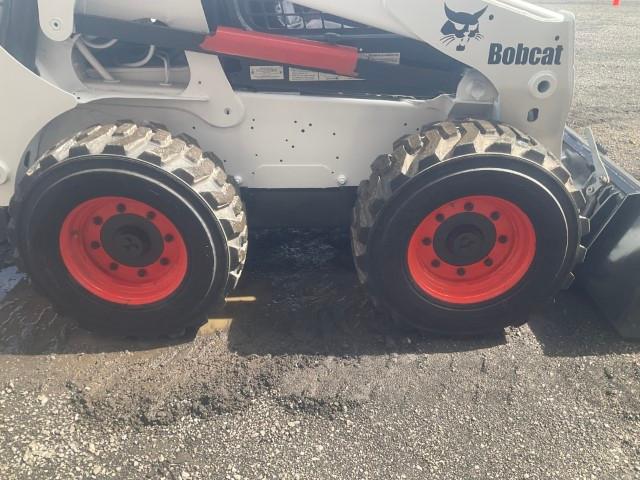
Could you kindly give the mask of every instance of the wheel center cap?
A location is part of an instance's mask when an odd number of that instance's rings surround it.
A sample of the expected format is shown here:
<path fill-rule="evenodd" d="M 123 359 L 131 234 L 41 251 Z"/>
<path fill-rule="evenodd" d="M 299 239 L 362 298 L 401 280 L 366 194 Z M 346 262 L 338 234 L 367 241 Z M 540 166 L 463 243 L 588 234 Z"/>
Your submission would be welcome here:
<path fill-rule="evenodd" d="M 446 220 L 437 230 L 434 241 L 434 247 L 438 256 L 450 265 L 461 266 L 470 265 L 482 261 L 492 250 L 496 241 L 496 232 L 494 224 L 484 216 L 476 213 L 463 213 L 453 216 Z"/>
<path fill-rule="evenodd" d="M 161 234 L 154 224 L 141 216 L 128 214 L 121 214 L 113 217 L 106 222 L 101 232 L 101 238 L 104 249 L 117 263 L 132 267 L 145 267 L 158 261 L 164 249 L 164 242 Z"/>
<path fill-rule="evenodd" d="M 126 233 L 121 233 L 123 234 L 118 235 L 117 240 L 118 247 L 123 250 L 130 254 L 135 255 L 140 255 L 145 248 L 146 239 L 139 235 L 130 234 Z"/>
<path fill-rule="evenodd" d="M 481 248 L 484 241 L 482 234 L 477 228 L 470 226 L 467 230 L 460 233 L 455 231 L 450 234 L 447 243 L 450 247 L 451 253 L 460 256 L 474 256 L 480 247 Z"/>

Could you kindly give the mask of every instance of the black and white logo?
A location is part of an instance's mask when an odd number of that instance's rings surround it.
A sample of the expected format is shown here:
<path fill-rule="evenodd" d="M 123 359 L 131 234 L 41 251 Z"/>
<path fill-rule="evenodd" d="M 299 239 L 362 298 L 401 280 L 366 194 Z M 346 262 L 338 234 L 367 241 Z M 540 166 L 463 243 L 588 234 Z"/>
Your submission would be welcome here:
<path fill-rule="evenodd" d="M 449 45 L 455 42 L 457 51 L 464 51 L 472 39 L 480 41 L 483 37 L 480 31 L 480 25 L 479 21 L 489 7 L 485 7 L 476 13 L 456 12 L 452 10 L 445 4 L 444 6 L 446 15 L 448 20 L 441 29 L 443 36 L 441 40 L 445 45 Z"/>

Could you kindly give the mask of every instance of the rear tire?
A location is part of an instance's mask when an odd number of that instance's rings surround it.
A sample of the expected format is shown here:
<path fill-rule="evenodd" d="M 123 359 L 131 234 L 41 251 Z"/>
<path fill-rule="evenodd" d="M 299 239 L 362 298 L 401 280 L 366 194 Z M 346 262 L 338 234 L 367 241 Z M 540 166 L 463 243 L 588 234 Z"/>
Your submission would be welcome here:
<path fill-rule="evenodd" d="M 583 259 L 586 251 L 580 244 L 581 237 L 588 232 L 588 221 L 578 214 L 585 204 L 584 196 L 573 184 L 569 174 L 554 157 L 533 139 L 514 128 L 494 122 L 469 120 L 462 122 L 447 122 L 425 127 L 421 133 L 404 137 L 394 144 L 394 154 L 380 156 L 372 165 L 372 177 L 360 185 L 352 227 L 352 244 L 359 277 L 368 288 L 376 304 L 396 319 L 425 330 L 445 334 L 473 334 L 495 332 L 507 326 L 523 324 L 532 306 L 543 302 L 571 284 L 573 267 Z"/>
<path fill-rule="evenodd" d="M 169 335 L 200 326 L 212 306 L 221 304 L 238 282 L 246 260 L 248 237 L 245 210 L 238 191 L 215 155 L 203 152 L 190 137 L 174 137 L 161 127 L 123 122 L 117 125 L 100 125 L 92 127 L 57 145 L 28 170 L 18 186 L 10 207 L 9 237 L 19 254 L 19 265 L 30 277 L 35 287 L 49 297 L 58 310 L 76 319 L 81 326 L 92 331 L 125 336 L 150 337 Z"/>

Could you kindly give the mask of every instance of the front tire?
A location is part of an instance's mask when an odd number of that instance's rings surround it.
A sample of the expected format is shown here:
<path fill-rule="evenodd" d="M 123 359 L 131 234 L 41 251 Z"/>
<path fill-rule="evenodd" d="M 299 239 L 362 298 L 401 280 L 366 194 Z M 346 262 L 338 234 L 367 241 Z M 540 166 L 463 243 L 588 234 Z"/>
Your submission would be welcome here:
<path fill-rule="evenodd" d="M 162 128 L 124 122 L 117 125 L 101 125 L 89 128 L 51 149 L 26 174 L 18 187 L 10 208 L 9 236 L 19 253 L 19 264 L 39 290 L 49 297 L 58 310 L 76 319 L 80 325 L 92 331 L 125 336 L 150 337 L 169 335 L 200 326 L 212 306 L 220 304 L 237 283 L 243 270 L 247 249 L 247 229 L 244 208 L 236 188 L 215 155 L 204 153 L 190 137 L 174 137 Z"/>
<path fill-rule="evenodd" d="M 572 282 L 574 265 L 584 258 L 585 249 L 580 245 L 581 236 L 588 231 L 588 222 L 578 214 L 584 206 L 584 196 L 574 187 L 569 174 L 553 156 L 534 140 L 511 126 L 485 121 L 444 122 L 426 128 L 419 134 L 404 137 L 397 142 L 392 155 L 383 155 L 374 162 L 372 177 L 360 186 L 352 229 L 353 249 L 359 276 L 369 289 L 375 303 L 398 319 L 421 329 L 444 334 L 474 334 L 494 332 L 508 326 L 523 324 L 531 307 L 545 301 Z"/>

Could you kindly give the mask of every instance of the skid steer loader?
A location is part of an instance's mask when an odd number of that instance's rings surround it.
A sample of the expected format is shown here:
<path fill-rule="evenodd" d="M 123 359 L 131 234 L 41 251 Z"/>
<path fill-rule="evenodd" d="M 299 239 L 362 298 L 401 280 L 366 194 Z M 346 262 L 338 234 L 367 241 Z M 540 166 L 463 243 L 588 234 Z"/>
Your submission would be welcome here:
<path fill-rule="evenodd" d="M 75 318 L 87 329 L 123 335 L 163 335 L 200 325 L 209 310 L 220 304 L 237 284 L 247 257 L 249 228 L 301 226 L 350 228 L 357 272 L 377 305 L 392 320 L 402 320 L 424 330 L 448 334 L 481 334 L 524 322 L 528 311 L 578 280 L 622 335 L 640 338 L 640 195 L 640 184 L 602 154 L 590 133 L 585 140 L 565 127 L 574 86 L 574 17 L 515 0 L 139 0 L 1 0 L 0 5 L 0 198 L 4 228 L 17 252 L 18 264 L 58 309 Z"/>

